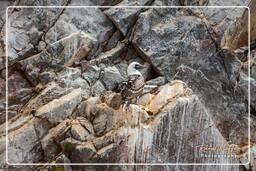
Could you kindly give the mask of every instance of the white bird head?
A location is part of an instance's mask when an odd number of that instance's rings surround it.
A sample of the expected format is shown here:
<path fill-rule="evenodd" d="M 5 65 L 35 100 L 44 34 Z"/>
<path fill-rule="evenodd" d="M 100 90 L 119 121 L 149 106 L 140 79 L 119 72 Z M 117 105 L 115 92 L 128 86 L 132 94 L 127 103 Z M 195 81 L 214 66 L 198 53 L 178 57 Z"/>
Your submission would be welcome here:
<path fill-rule="evenodd" d="M 131 63 L 130 63 L 127 69 L 127 74 L 130 75 L 142 75 L 140 71 L 138 71 L 146 67 L 144 67 L 144 66 L 137 62 L 133 62 Z"/>

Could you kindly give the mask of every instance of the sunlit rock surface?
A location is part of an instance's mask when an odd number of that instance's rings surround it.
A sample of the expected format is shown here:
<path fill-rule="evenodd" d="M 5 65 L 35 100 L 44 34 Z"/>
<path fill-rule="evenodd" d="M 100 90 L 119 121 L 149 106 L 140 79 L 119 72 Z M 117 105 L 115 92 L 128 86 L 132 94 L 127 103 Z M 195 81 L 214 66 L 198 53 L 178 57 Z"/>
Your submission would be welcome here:
<path fill-rule="evenodd" d="M 85 170 L 135 170 L 144 171 L 165 170 L 234 171 L 255 170 L 256 114 L 255 78 L 256 79 L 254 22 L 255 0 L 250 1 L 251 17 L 251 52 L 249 61 L 246 28 L 246 12 L 245 8 L 150 8 L 77 8 L 26 8 L 20 9 L 8 8 L 8 24 L 5 19 L 5 8 L 10 5 L 33 6 L 50 6 L 54 5 L 65 6 L 97 5 L 136 6 L 140 5 L 163 6 L 201 5 L 208 6 L 238 5 L 245 6 L 249 4 L 249 0 L 233 0 L 229 1 L 211 0 L 138 0 L 106 0 L 102 1 L 62 0 L 40 1 L 24 0 L 0 1 L 0 124 L 0 170 L 40 170 L 45 171 L 64 170 L 68 171 Z M 119 83 L 127 79 L 127 67 L 134 60 L 146 66 L 141 72 L 145 79 L 146 85 L 142 96 L 133 100 L 129 107 L 125 107 L 120 94 Z M 109 165 L 105 166 L 95 165 L 86 166 L 78 165 L 53 165 L 31 166 L 27 163 L 73 163 L 136 163 L 140 164 L 145 163 L 158 165 Z M 219 164 L 236 163 L 242 165 L 173 165 L 179 163 L 210 163 Z M 8 42 L 8 70 L 5 66 L 6 56 L 4 51 Z M 250 119 L 251 137 L 248 143 L 249 111 L 251 114 Z M 6 94 L 8 101 L 8 122 L 6 122 Z M 6 160 L 10 163 L 23 163 L 24 165 L 7 165 Z M 231 152 L 224 149 L 232 147 L 237 149 Z M 248 162 L 248 149 L 250 149 L 251 158 Z M 8 136 L 5 131 L 7 123 Z M 172 165 L 161 165 L 167 162 Z M 4 41 L 8 32 L 7 42 Z"/>

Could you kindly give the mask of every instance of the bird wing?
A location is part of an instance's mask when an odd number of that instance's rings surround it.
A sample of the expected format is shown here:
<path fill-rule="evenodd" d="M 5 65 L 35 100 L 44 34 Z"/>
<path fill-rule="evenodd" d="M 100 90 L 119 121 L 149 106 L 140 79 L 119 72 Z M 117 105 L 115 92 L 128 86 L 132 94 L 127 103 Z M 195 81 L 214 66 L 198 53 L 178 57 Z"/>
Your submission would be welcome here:
<path fill-rule="evenodd" d="M 120 87 L 121 93 L 123 100 L 128 100 L 140 95 L 142 93 L 143 89 L 143 88 L 145 84 L 143 76 L 139 75 L 130 75 L 127 81 L 123 81 L 121 84 L 121 89 Z"/>

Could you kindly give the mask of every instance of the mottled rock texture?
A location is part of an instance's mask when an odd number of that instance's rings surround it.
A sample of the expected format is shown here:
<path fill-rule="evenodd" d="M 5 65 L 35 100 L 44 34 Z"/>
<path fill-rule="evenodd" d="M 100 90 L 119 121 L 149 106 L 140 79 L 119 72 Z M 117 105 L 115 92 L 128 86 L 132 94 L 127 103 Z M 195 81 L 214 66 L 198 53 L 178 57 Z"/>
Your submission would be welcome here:
<path fill-rule="evenodd" d="M 2 0 L 0 4 L 0 149 L 0 170 L 47 170 L 51 171 L 60 170 L 70 171 L 74 170 L 101 170 L 118 171 L 123 170 L 156 171 L 174 170 L 225 171 L 254 171 L 256 167 L 256 79 L 255 0 L 232 0 L 228 1 L 214 0 L 107 0 L 100 1 L 64 0 L 37 1 L 28 0 Z M 130 63 L 136 61 L 146 66 L 141 72 L 146 82 L 144 93 L 125 108 L 118 85 L 127 78 L 127 68 Z M 176 163 L 185 163 L 242 164 L 240 165 L 134 165 L 110 165 L 106 166 L 94 165 L 87 166 L 77 165 L 52 165 L 32 166 L 25 163 L 49 163 L 53 164 L 72 163 L 149 163 L 153 164 Z M 251 29 L 250 59 L 248 52 L 248 9 L 243 7 L 239 8 L 142 8 L 141 6 L 223 6 L 227 5 L 249 6 L 251 11 Z M 32 6 L 69 6 L 70 8 L 59 7 L 49 8 L 8 8 L 6 21 L 5 10 L 9 5 Z M 115 5 L 115 8 L 76 8 L 82 5 Z M 250 112 L 250 143 L 248 140 L 249 114 Z M 7 165 L 6 154 L 9 164 L 22 163 L 26 165 Z M 7 123 L 8 135 L 4 132 Z M 251 160 L 248 160 L 250 148 Z M 6 106 L 9 112 L 6 116 Z M 5 64 L 8 57 L 7 69 Z"/>

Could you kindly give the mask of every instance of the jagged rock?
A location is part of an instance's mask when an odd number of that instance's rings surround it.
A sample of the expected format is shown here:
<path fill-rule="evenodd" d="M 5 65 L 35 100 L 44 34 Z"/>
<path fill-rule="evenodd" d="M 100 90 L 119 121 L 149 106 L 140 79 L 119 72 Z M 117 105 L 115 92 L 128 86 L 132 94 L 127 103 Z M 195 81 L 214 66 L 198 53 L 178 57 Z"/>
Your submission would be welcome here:
<path fill-rule="evenodd" d="M 70 129 L 73 138 L 74 138 L 80 141 L 86 141 L 92 138 L 92 137 L 88 131 L 82 126 L 79 124 L 74 124 L 76 125 L 72 125 L 71 130 Z"/>
<path fill-rule="evenodd" d="M 72 88 L 62 88 L 55 82 L 50 82 L 47 87 L 38 94 L 38 95 L 28 102 L 27 106 L 28 107 L 21 112 L 28 114 L 31 113 L 32 110 L 35 110 L 44 105 L 45 105 L 51 101 L 67 94 L 71 92 L 72 90 Z"/>
<path fill-rule="evenodd" d="M 166 81 L 167 81 L 165 77 L 161 76 L 159 76 L 159 77 L 152 79 L 146 82 L 147 85 L 155 85 L 160 86 L 166 83 Z"/>
<path fill-rule="evenodd" d="M 47 48 L 40 53 L 36 55 L 30 57 L 21 61 L 20 62 L 21 65 L 23 70 L 25 70 L 30 80 L 34 80 L 39 79 L 38 77 L 40 73 L 40 71 L 48 71 L 50 70 L 59 71 L 63 69 L 65 65 L 69 66 L 70 65 L 77 61 L 81 60 L 81 58 L 85 57 L 86 54 L 82 53 L 84 49 L 88 49 L 92 48 L 92 47 L 95 42 L 95 40 L 87 35 L 87 34 L 80 32 L 76 32 L 58 41 L 48 45 Z M 34 72 L 35 68 L 37 69 L 36 72 Z"/>
<path fill-rule="evenodd" d="M 73 111 L 77 105 L 81 100 L 81 90 L 80 88 L 72 91 L 68 94 L 52 101 L 41 107 L 36 111 L 35 116 L 46 118 L 49 122 L 53 123 L 57 123 L 62 121 L 61 120 L 71 115 Z"/>
<path fill-rule="evenodd" d="M 43 152 L 40 144 L 38 135 L 35 129 L 37 119 L 34 118 L 30 119 L 29 118 L 22 123 L 24 124 L 18 125 L 8 132 L 8 162 L 11 163 L 26 163 L 35 162 L 37 163 L 43 160 Z"/>
<path fill-rule="evenodd" d="M 110 95 L 109 95 L 107 99 L 106 100 L 106 104 L 110 107 L 117 110 L 118 108 L 119 110 L 119 108 L 122 103 L 122 98 L 120 94 L 118 93 L 114 93 Z"/>
<path fill-rule="evenodd" d="M 38 67 L 34 67 L 32 64 L 28 64 L 26 67 L 25 72 L 26 76 L 33 85 L 34 86 L 35 86 L 39 83 L 39 79 L 40 69 Z"/>
<path fill-rule="evenodd" d="M 92 143 L 88 142 L 81 144 L 76 146 L 73 151 L 72 150 L 71 156 L 70 158 L 72 163 L 88 163 L 93 156 L 94 154 L 95 156 L 96 150 Z"/>
<path fill-rule="evenodd" d="M 237 144 L 247 142 L 248 140 L 248 122 L 247 118 L 248 114 L 246 105 L 243 100 L 245 98 L 238 93 L 234 95 L 232 92 L 223 90 L 221 83 L 219 82 L 208 79 L 200 70 L 194 70 L 188 67 L 181 66 L 178 71 L 174 79 L 181 79 L 192 89 L 194 93 L 198 95 L 211 115 L 216 126 L 224 137 Z M 238 137 L 238 134 L 234 134 L 234 132 L 241 132 Z M 252 139 L 255 139 L 255 136 L 253 136 Z"/>
<path fill-rule="evenodd" d="M 81 88 L 82 96 L 84 98 L 88 98 L 90 94 L 90 87 L 87 81 L 82 78 L 81 75 L 81 70 L 76 68 L 67 68 L 61 72 L 58 76 L 57 78 L 57 82 L 61 87 L 70 88 L 76 89 Z"/>
<path fill-rule="evenodd" d="M 113 66 L 114 67 L 109 67 L 104 69 L 104 71 L 103 75 L 102 80 L 107 90 L 113 90 L 117 88 L 118 87 L 118 83 L 119 83 L 123 81 L 123 79 L 120 73 L 117 68 Z"/>
<path fill-rule="evenodd" d="M 70 127 L 69 120 L 66 120 L 62 122 L 54 128 L 50 129 L 47 135 L 44 136 L 41 141 L 43 152 L 44 150 L 44 157 L 46 161 L 50 161 L 54 159 L 56 155 L 60 153 L 61 149 L 60 150 L 59 142 L 60 142 L 65 139 L 66 134 L 68 130 Z"/>
<path fill-rule="evenodd" d="M 122 38 L 122 34 L 118 29 L 111 37 L 108 42 L 106 48 L 108 50 L 110 50 L 116 46 L 119 40 L 120 41 Z"/>
<path fill-rule="evenodd" d="M 208 4 L 209 0 L 194 0 L 190 1 L 186 0 L 182 0 L 180 1 L 182 5 L 187 6 L 203 6 Z"/>
<path fill-rule="evenodd" d="M 23 78 L 21 74 L 17 72 L 15 72 L 15 73 L 10 76 L 9 75 L 8 82 L 8 118 L 11 118 L 16 115 L 22 106 L 23 105 L 30 99 L 33 94 L 33 89 L 29 82 L 24 78 Z M 4 122 L 5 122 L 5 113 L 6 95 L 5 97 L 6 89 L 6 83 L 5 81 L 1 81 L 0 84 L 1 91 L 0 92 L 0 101 L 1 105 L 0 110 L 0 124 Z"/>
<path fill-rule="evenodd" d="M 96 40 L 95 44 L 92 48 L 90 54 L 88 54 L 89 56 L 93 54 L 99 49 L 101 48 L 97 47 L 100 45 L 107 40 L 108 40 L 112 33 L 114 29 L 113 25 L 112 24 L 101 11 L 100 9 L 96 8 L 78 8 L 74 11 L 71 7 L 70 9 L 66 9 L 63 13 L 59 18 L 52 28 L 46 33 L 45 40 L 47 44 L 56 42 L 57 41 L 66 37 L 75 32 L 82 31 L 82 32 L 87 34 L 95 40 Z M 76 3 L 75 0 L 73 3 Z M 70 5 L 72 5 L 72 2 L 71 3 Z"/>
<path fill-rule="evenodd" d="M 92 122 L 95 134 L 98 136 L 101 136 L 107 132 L 112 129 L 113 125 L 113 118 L 114 112 L 109 108 L 105 105 L 100 104 L 95 106 L 91 113 L 94 117 L 93 121 Z"/>
<path fill-rule="evenodd" d="M 104 12 L 113 22 L 116 26 L 122 33 L 125 36 L 131 27 L 131 26 L 135 24 L 136 20 L 136 19 L 140 13 L 143 9 L 141 8 L 111 8 L 105 11 Z M 125 0 L 118 4 L 118 6 L 144 6 L 149 5 L 153 2 L 150 0 L 142 0 L 138 1 L 132 0 Z"/>
<path fill-rule="evenodd" d="M 9 53 L 9 58 L 10 56 L 11 61 L 16 60 L 22 59 L 22 58 L 30 56 L 34 53 L 35 47 L 40 40 L 44 34 L 44 32 L 48 30 L 55 21 L 57 19 L 56 16 L 60 15 L 63 9 L 59 8 L 58 9 L 48 8 L 21 8 L 18 10 L 13 10 L 11 7 L 9 10 L 13 11 L 8 18 L 9 22 L 11 23 L 8 30 L 9 34 L 8 35 L 8 39 L 10 42 L 9 48 L 14 53 Z M 46 2 L 24 1 L 19 2 L 19 4 L 32 5 L 32 6 L 49 5 L 49 6 L 54 5 L 64 5 L 67 3 L 63 0 L 60 0 L 56 2 L 49 2 L 51 1 Z"/>
<path fill-rule="evenodd" d="M 211 37 L 202 21 L 198 18 L 193 16 L 181 16 L 175 17 L 165 11 L 161 9 L 151 9 L 153 10 L 148 10 L 140 14 L 139 18 L 135 26 L 134 34 L 132 42 L 136 49 L 142 56 L 145 60 L 150 62 L 160 75 L 165 75 L 169 81 L 174 75 L 176 73 L 175 70 L 180 64 L 189 65 L 195 67 L 202 67 L 207 68 L 207 58 L 214 58 L 215 52 L 215 47 L 212 41 Z M 178 33 L 176 28 L 179 28 Z M 148 22 L 153 20 L 155 22 Z"/>
<path fill-rule="evenodd" d="M 256 109 L 256 80 L 253 78 L 247 77 L 249 76 L 242 72 L 240 72 L 239 80 L 238 84 L 247 100 L 248 100 L 249 92 L 248 84 L 250 83 L 250 104 L 252 108 Z"/>
<path fill-rule="evenodd" d="M 106 90 L 106 89 L 100 80 L 98 80 L 98 82 L 97 80 L 93 86 L 92 85 L 91 92 L 94 97 L 95 96 L 99 96 L 105 92 Z"/>
<path fill-rule="evenodd" d="M 221 46 L 222 48 L 225 47 L 230 49 L 235 50 L 244 46 L 248 46 L 248 26 L 249 28 L 248 21 L 248 9 L 246 8 L 242 9 L 243 15 L 240 15 L 238 19 L 234 22 L 231 24 L 229 26 L 225 31 L 225 33 L 222 38 L 221 42 Z M 251 29 L 250 36 L 250 41 L 255 40 L 256 36 L 255 27 L 256 20 L 255 19 L 256 14 L 255 11 L 256 5 L 255 1 L 251 0 L 253 1 L 246 1 L 247 6 L 250 8 L 250 31 Z"/>
<path fill-rule="evenodd" d="M 56 77 L 55 73 L 51 72 L 42 72 L 41 74 L 40 72 L 39 79 L 42 84 L 46 84 L 52 81 L 53 79 L 54 81 L 55 75 Z"/>
<path fill-rule="evenodd" d="M 94 134 L 93 126 L 87 119 L 80 117 L 78 118 L 81 125 L 88 131 L 89 131 L 90 134 Z"/>
<path fill-rule="evenodd" d="M 82 73 L 82 77 L 92 86 L 99 78 L 100 77 L 101 69 L 98 67 L 94 65 L 86 65 L 88 66 L 84 67 L 84 72 Z"/>
<path fill-rule="evenodd" d="M 72 81 L 80 77 L 81 75 L 81 70 L 78 68 L 71 68 L 69 67 L 65 69 L 59 73 L 58 78 L 60 80 L 65 83 L 66 80 L 72 80 Z"/>

